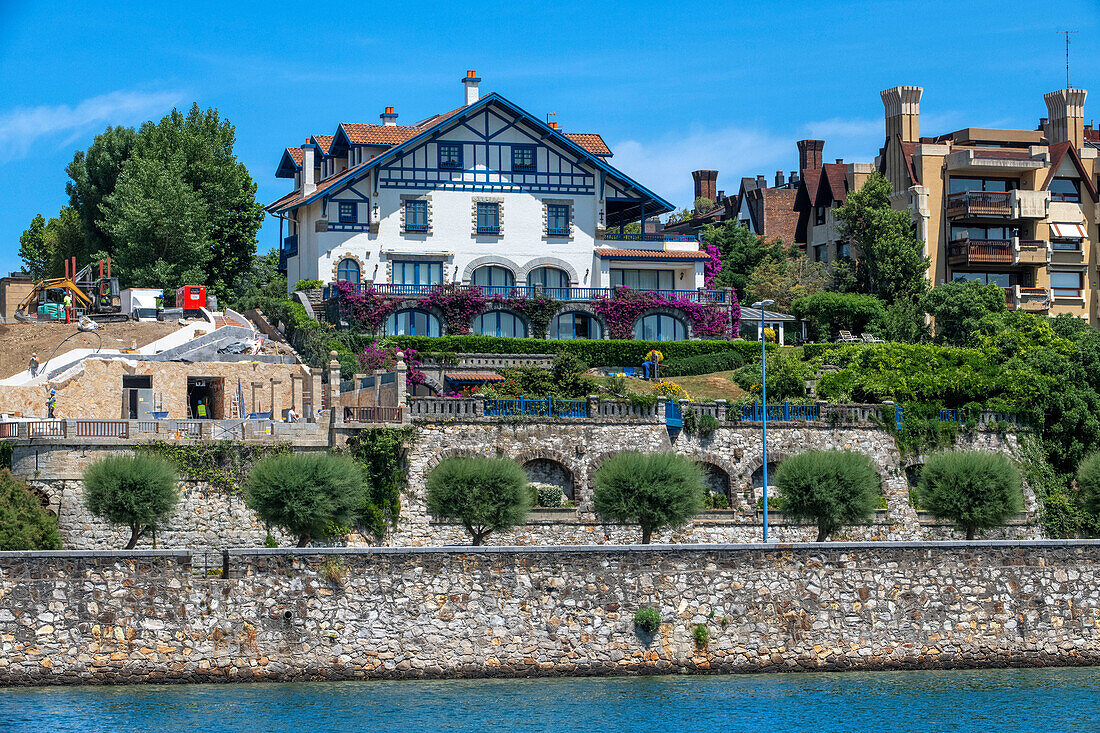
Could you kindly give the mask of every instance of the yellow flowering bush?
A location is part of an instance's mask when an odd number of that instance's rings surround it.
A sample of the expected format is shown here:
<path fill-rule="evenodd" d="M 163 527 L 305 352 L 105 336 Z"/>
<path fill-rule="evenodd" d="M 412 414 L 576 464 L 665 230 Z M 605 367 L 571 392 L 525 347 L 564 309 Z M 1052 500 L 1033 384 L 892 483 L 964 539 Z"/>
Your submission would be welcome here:
<path fill-rule="evenodd" d="M 668 381 L 662 381 L 653 385 L 652 391 L 655 395 L 677 400 L 682 399 L 690 399 L 690 395 L 680 386 L 674 382 Z"/>

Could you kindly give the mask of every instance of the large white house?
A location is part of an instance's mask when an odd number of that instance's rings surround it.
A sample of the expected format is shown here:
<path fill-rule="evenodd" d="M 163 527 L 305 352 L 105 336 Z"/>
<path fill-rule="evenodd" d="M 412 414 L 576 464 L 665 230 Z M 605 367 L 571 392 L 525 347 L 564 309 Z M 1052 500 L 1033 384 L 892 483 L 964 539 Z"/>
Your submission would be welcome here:
<path fill-rule="evenodd" d="M 709 258 L 693 238 L 654 234 L 621 234 L 622 225 L 645 220 L 673 210 L 671 204 L 609 163 L 612 153 L 598 133 L 565 133 L 495 93 L 481 96 L 475 71 L 463 77 L 464 105 L 409 126 L 398 125 L 393 107 L 386 107 L 379 124 L 342 123 L 332 136 L 312 135 L 300 146 L 285 149 L 276 176 L 294 180 L 294 190 L 267 208 L 285 230 L 282 253 L 290 287 L 300 280 L 349 281 L 383 293 L 417 298 L 439 284 L 477 285 L 494 294 L 543 292 L 558 300 L 582 302 L 620 286 L 725 304 L 724 291 L 704 291 L 704 266 Z M 601 320 L 580 306 L 563 310 L 550 329 L 550 338 L 606 338 Z M 640 318 L 635 330 L 637 337 L 667 340 L 691 337 L 691 323 L 664 311 Z M 442 326 L 432 314 L 409 307 L 390 318 L 389 332 L 438 335 Z M 524 318 L 498 310 L 474 321 L 474 333 L 525 336 L 528 328 Z"/>

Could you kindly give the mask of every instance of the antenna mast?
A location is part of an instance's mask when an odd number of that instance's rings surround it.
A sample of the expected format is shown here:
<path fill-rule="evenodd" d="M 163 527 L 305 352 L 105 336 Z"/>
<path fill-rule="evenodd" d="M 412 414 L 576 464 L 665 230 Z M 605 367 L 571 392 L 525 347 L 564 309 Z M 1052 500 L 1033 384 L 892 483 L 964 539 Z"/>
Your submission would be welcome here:
<path fill-rule="evenodd" d="M 1066 90 L 1070 89 L 1069 64 L 1070 35 L 1074 34 L 1078 31 L 1065 30 L 1058 32 L 1064 34 L 1065 38 L 1066 52 Z"/>

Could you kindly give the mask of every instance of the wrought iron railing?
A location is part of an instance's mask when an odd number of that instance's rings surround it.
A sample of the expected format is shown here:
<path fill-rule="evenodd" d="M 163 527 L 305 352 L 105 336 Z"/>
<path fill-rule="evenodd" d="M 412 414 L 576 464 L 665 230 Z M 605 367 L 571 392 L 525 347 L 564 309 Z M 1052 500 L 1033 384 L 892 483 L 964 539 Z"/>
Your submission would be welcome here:
<path fill-rule="evenodd" d="M 527 398 L 522 396 L 515 398 L 485 398 L 483 411 L 485 416 L 508 416 L 512 415 L 542 417 L 583 418 L 588 418 L 587 400 L 576 400 L 556 399 L 551 397 L 543 398 Z"/>
<path fill-rule="evenodd" d="M 607 232 L 604 236 L 604 241 L 632 241 L 655 242 L 694 242 L 698 241 L 696 237 L 691 235 L 678 235 L 654 233 L 629 233 Z"/>

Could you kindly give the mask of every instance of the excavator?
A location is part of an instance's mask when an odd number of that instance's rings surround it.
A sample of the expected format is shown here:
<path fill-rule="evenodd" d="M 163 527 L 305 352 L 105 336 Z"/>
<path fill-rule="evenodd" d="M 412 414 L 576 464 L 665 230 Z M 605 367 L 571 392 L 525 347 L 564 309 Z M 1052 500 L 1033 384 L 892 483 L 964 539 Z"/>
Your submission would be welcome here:
<path fill-rule="evenodd" d="M 98 261 L 98 278 L 91 263 L 77 272 L 76 268 L 76 257 L 65 260 L 65 276 L 36 282 L 28 295 L 20 304 L 14 315 L 17 320 L 28 322 L 39 320 L 65 320 L 63 300 L 66 293 L 71 294 L 74 320 L 84 315 L 96 322 L 111 322 L 128 320 L 128 316 L 123 314 L 118 279 L 111 277 L 110 258 Z"/>

